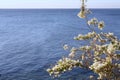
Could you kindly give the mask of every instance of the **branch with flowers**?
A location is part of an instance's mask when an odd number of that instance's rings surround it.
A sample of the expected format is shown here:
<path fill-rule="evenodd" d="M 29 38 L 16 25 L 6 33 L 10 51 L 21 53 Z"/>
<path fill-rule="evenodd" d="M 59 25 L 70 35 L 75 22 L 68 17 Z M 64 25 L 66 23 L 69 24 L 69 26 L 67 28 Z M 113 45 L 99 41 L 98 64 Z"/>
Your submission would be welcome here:
<path fill-rule="evenodd" d="M 91 70 L 92 71 L 97 74 L 98 74 L 98 80 L 120 80 L 120 42 L 118 38 L 112 33 L 106 33 L 102 32 L 102 28 L 103 29 L 105 25 L 104 26 L 104 21 L 98 21 L 98 19 L 96 18 L 88 19 L 89 14 L 91 14 L 91 11 L 87 9 L 85 3 L 87 2 L 84 0 L 80 0 L 82 1 L 81 10 L 79 14 L 77 15 L 81 18 L 85 19 L 88 27 L 90 30 L 90 32 L 84 35 L 80 34 L 78 36 L 74 37 L 75 40 L 82 41 L 89 41 L 89 44 L 84 46 L 78 47 L 74 47 L 70 48 L 68 45 L 64 45 L 63 49 L 64 48 L 66 50 L 70 50 L 70 53 L 68 57 L 65 57 L 59 60 L 56 64 L 56 65 L 51 68 L 47 69 L 48 73 L 49 71 L 50 76 L 59 77 L 60 75 L 60 74 L 73 69 L 74 68 L 78 67 Z M 100 30 L 99 33 L 94 30 L 97 28 Z M 79 55 L 75 53 L 80 53 Z M 76 56 L 80 56 L 78 57 L 76 59 Z M 93 79 L 92 78 L 95 76 L 89 78 Z"/>

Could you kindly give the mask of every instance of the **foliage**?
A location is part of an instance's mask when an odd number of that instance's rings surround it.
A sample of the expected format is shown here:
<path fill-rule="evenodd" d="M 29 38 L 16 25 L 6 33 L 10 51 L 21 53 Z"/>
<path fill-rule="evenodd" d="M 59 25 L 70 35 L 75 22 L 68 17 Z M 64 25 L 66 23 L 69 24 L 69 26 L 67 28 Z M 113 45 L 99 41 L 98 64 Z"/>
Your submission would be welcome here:
<path fill-rule="evenodd" d="M 84 35 L 80 34 L 78 36 L 74 37 L 75 40 L 84 41 L 89 41 L 89 44 L 87 45 L 76 48 L 75 47 L 71 48 L 69 46 L 65 45 L 64 48 L 65 50 L 69 50 L 70 48 L 70 53 L 68 57 L 69 58 L 65 58 L 65 57 L 59 60 L 56 65 L 49 69 L 47 69 L 47 70 L 51 76 L 57 77 L 61 75 L 60 74 L 77 67 L 88 69 L 89 69 L 96 73 L 99 77 L 96 79 L 103 80 L 105 79 L 110 80 L 118 80 L 119 77 L 120 79 L 120 53 L 119 55 L 120 49 L 120 42 L 118 38 L 112 33 L 109 32 L 107 33 L 102 32 L 102 28 L 103 29 L 105 25 L 104 26 L 104 21 L 98 21 L 98 19 L 97 18 L 93 18 L 89 20 L 88 19 L 88 15 L 91 14 L 91 11 L 87 9 L 86 10 L 85 2 L 87 1 L 83 0 L 82 1 L 82 3 L 81 10 L 78 15 L 81 18 L 85 19 L 88 27 L 90 30 L 90 32 Z M 100 31 L 98 34 L 95 30 L 95 28 L 98 28 Z M 78 52 L 82 52 L 81 54 L 77 55 Z M 76 60 L 75 56 L 79 56 Z M 90 78 L 93 78 L 91 75 Z"/>

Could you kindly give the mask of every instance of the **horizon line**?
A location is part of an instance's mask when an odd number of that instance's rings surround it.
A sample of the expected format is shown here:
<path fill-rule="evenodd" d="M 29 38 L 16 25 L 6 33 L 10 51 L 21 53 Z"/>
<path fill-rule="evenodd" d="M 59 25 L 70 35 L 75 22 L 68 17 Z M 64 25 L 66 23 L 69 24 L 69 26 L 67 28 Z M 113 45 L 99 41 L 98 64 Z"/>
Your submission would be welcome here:
<path fill-rule="evenodd" d="M 79 8 L 0 8 L 1 9 L 81 9 Z M 120 8 L 87 8 L 90 9 L 120 9 Z"/>

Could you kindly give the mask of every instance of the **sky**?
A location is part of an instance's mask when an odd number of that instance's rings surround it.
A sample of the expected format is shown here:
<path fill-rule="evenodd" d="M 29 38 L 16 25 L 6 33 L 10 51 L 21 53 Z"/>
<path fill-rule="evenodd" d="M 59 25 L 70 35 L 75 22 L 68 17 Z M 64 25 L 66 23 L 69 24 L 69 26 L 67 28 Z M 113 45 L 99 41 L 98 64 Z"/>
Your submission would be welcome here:
<path fill-rule="evenodd" d="M 80 0 L 0 0 L 0 8 L 80 8 Z M 120 0 L 88 0 L 87 5 L 87 7 L 92 8 L 120 8 Z"/>

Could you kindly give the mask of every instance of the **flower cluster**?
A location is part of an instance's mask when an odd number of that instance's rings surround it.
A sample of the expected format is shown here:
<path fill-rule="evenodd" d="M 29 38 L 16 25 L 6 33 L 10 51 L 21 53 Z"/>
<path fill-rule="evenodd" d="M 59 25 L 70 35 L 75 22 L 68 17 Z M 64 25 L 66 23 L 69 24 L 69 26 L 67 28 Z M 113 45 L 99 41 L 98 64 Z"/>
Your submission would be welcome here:
<path fill-rule="evenodd" d="M 106 62 L 102 63 L 98 61 L 97 61 L 93 63 L 94 64 L 89 67 L 89 68 L 95 72 L 98 73 L 99 77 L 98 79 L 102 79 L 104 75 L 105 76 L 108 74 L 104 74 L 103 70 L 104 71 L 107 72 L 107 71 L 110 66 L 110 64 Z M 112 67 L 111 66 L 111 68 L 112 68 Z"/>
<path fill-rule="evenodd" d="M 70 55 L 69 53 L 68 58 L 63 58 L 58 61 L 56 65 L 49 69 L 47 69 L 48 72 L 55 77 L 58 77 L 60 74 L 72 69 L 73 68 L 77 67 L 86 68 L 93 71 L 95 73 L 99 75 L 98 79 L 103 80 L 119 80 L 120 78 L 120 46 L 120 42 L 118 38 L 112 33 L 105 33 L 101 32 L 99 33 L 95 32 L 94 28 L 97 27 L 101 30 L 102 30 L 105 25 L 104 26 L 104 21 L 98 21 L 98 19 L 96 18 L 92 18 L 91 20 L 87 21 L 87 25 L 91 31 L 91 32 L 88 33 L 84 35 L 80 34 L 78 36 L 74 37 L 75 40 L 88 41 L 90 42 L 88 44 L 77 48 L 78 47 L 72 47 L 72 49 L 70 49 Z M 87 14 L 88 14 L 91 12 L 87 10 L 85 6 L 85 0 L 82 0 L 82 4 L 80 13 L 77 15 L 81 18 L 83 18 L 88 19 Z M 70 47 L 68 45 L 64 45 L 63 49 L 68 50 Z M 76 57 L 75 53 L 76 54 L 77 53 L 80 52 L 80 55 Z M 90 79 L 94 77 L 95 76 L 90 76 Z"/>
<path fill-rule="evenodd" d="M 86 23 L 90 26 L 94 26 L 94 27 L 98 26 L 98 29 L 102 30 L 104 26 L 105 26 L 104 21 L 100 21 L 100 22 L 96 19 L 98 18 L 93 18 Z"/>
<path fill-rule="evenodd" d="M 71 69 L 77 67 L 82 67 L 82 63 L 78 60 L 73 60 L 69 58 L 62 58 L 64 59 L 60 59 L 57 63 L 57 65 L 56 65 L 50 69 L 47 69 L 47 71 L 51 74 L 49 75 L 54 75 L 52 76 L 56 77 L 60 76 L 60 73 L 63 73 L 69 70 L 73 70 Z"/>
<path fill-rule="evenodd" d="M 99 75 L 98 79 L 106 79 L 104 78 L 110 79 L 114 79 L 112 78 L 116 75 L 114 74 L 119 74 L 119 72 L 117 71 L 117 72 L 114 71 L 116 70 L 118 70 L 120 69 L 119 64 L 120 66 L 120 64 L 116 63 L 114 63 L 113 65 L 112 60 L 110 57 L 106 57 L 103 62 L 102 60 L 101 62 L 101 59 L 97 60 L 99 59 L 95 59 L 94 62 L 89 68 Z M 112 73 L 114 72 L 115 72 L 116 73 Z"/>
<path fill-rule="evenodd" d="M 73 58 L 75 55 L 75 53 L 79 50 L 77 48 L 73 47 L 72 48 L 70 51 L 69 57 Z"/>
<path fill-rule="evenodd" d="M 92 38 L 97 35 L 96 34 L 95 32 L 89 32 L 88 34 L 84 35 L 80 34 L 76 37 L 73 38 L 76 40 L 87 40 Z"/>
<path fill-rule="evenodd" d="M 81 46 L 79 50 L 84 51 L 88 51 L 92 50 L 92 47 L 90 46 L 82 46 L 82 48 Z"/>
<path fill-rule="evenodd" d="M 86 9 L 85 2 L 85 0 L 82 0 L 82 3 L 81 10 L 78 14 L 78 17 L 82 18 L 86 18 L 88 14 L 92 13 L 91 12 L 90 10 Z"/>

